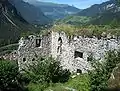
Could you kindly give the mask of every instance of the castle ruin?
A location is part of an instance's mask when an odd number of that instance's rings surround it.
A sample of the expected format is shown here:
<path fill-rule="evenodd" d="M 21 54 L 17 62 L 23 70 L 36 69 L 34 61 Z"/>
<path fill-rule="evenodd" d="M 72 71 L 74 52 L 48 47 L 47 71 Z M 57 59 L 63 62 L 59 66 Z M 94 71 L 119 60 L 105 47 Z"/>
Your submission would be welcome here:
<path fill-rule="evenodd" d="M 118 49 L 120 44 L 120 39 L 116 38 L 103 38 L 99 39 L 95 37 L 89 38 L 90 37 L 75 36 L 71 39 L 63 32 L 53 32 L 53 31 L 45 35 L 41 35 L 37 36 L 31 35 L 27 38 L 26 39 L 22 38 L 21 38 L 19 42 L 18 55 L 18 63 L 20 68 L 24 67 L 25 64 L 28 64 L 36 60 L 38 57 L 43 56 L 51 56 L 57 60 L 60 61 L 62 67 L 65 68 L 69 69 L 72 72 L 80 72 L 84 73 L 88 71 L 87 70 L 91 69 L 89 62 L 87 61 L 89 56 L 92 54 L 96 59 L 103 59 L 106 52 L 110 50 Z"/>

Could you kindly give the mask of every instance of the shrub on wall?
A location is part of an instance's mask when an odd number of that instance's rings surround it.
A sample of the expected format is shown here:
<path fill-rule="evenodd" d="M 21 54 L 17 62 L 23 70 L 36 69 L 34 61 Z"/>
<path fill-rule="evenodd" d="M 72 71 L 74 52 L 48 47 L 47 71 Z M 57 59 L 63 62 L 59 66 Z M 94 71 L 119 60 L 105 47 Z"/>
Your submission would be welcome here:
<path fill-rule="evenodd" d="M 48 58 L 41 58 L 32 63 L 28 68 L 28 70 L 25 70 L 27 76 L 31 81 L 33 83 L 45 83 L 48 82 L 46 83 L 54 82 L 52 83 L 61 82 L 66 82 L 69 78 L 70 74 L 69 70 L 63 70 L 61 66 L 60 67 L 60 62 L 57 61 L 50 57 Z"/>

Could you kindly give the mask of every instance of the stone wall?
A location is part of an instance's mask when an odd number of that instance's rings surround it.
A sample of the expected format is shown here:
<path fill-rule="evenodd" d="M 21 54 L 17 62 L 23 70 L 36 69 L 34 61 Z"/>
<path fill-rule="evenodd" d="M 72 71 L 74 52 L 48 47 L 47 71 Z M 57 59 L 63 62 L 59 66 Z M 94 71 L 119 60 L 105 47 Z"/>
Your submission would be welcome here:
<path fill-rule="evenodd" d="M 20 67 L 23 67 L 23 64 L 28 64 L 35 60 L 36 59 L 41 56 L 51 56 L 57 60 L 60 61 L 63 68 L 67 68 L 68 69 L 72 72 L 76 72 L 76 71 L 80 72 L 81 71 L 82 73 L 87 72 L 87 70 L 91 69 L 90 65 L 87 60 L 90 54 L 91 54 L 97 59 L 103 59 L 106 51 L 111 50 L 118 49 L 120 44 L 120 39 L 112 38 L 103 38 L 99 39 L 95 37 L 91 38 L 79 36 L 75 36 L 71 39 L 63 32 L 54 32 L 52 31 L 51 33 L 45 36 L 30 36 L 26 39 L 21 38 L 20 42 L 18 43 L 20 44 L 18 49 L 18 53 L 19 57 L 18 58 L 18 62 Z M 40 45 L 39 46 L 39 42 L 36 48 L 36 41 L 37 39 L 41 41 Z"/>
<path fill-rule="evenodd" d="M 25 39 L 23 38 L 20 39 L 19 44 L 18 53 L 19 57 L 18 58 L 18 62 L 20 69 L 25 67 L 26 65 L 30 64 L 37 59 L 42 56 L 46 56 L 50 55 L 51 51 L 51 45 L 50 47 L 51 41 L 51 36 L 49 33 L 48 35 L 40 36 L 34 36 L 32 35 Z"/>
<path fill-rule="evenodd" d="M 120 45 L 120 39 L 112 38 L 108 39 L 110 38 L 103 38 L 99 39 L 95 37 L 91 38 L 79 36 L 75 36 L 71 39 L 69 39 L 69 37 L 63 32 L 60 33 L 56 32 L 52 32 L 52 53 L 53 57 L 54 57 L 61 61 L 61 66 L 62 64 L 63 68 L 71 69 L 69 70 L 75 72 L 78 70 L 79 71 L 80 69 L 83 73 L 86 72 L 87 72 L 87 70 L 91 69 L 90 65 L 87 60 L 88 58 L 91 54 L 97 59 L 102 59 L 100 60 L 104 59 L 104 56 L 107 51 L 111 50 L 118 49 Z M 61 38 L 62 39 L 61 52 L 58 52 L 59 42 L 59 38 Z"/>

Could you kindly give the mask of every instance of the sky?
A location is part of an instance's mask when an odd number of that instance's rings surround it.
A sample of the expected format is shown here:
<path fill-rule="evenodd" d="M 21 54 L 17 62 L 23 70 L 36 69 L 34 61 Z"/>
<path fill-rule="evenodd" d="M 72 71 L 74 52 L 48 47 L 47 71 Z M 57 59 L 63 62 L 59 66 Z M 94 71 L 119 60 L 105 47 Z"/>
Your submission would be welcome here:
<path fill-rule="evenodd" d="M 38 1 L 51 2 L 61 4 L 66 4 L 73 5 L 78 8 L 83 9 L 87 8 L 94 4 L 99 4 L 103 2 L 107 1 L 109 0 L 38 0 Z"/>

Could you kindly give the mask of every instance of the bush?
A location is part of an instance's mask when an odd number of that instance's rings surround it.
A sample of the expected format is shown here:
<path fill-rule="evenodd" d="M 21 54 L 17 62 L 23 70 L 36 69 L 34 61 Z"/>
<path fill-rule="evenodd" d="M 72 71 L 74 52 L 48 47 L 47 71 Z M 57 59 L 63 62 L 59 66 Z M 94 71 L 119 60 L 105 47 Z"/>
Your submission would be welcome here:
<path fill-rule="evenodd" d="M 38 59 L 38 60 L 28 67 L 28 70 L 25 70 L 27 77 L 32 81 L 30 82 L 37 83 L 43 83 L 48 82 L 46 83 L 54 82 L 52 83 L 61 82 L 66 82 L 69 78 L 70 74 L 69 70 L 63 70 L 62 67 L 61 67 L 59 62 L 54 60 L 54 59 L 50 57 L 51 58 L 42 58 Z"/>
<path fill-rule="evenodd" d="M 117 67 L 116 66 L 112 72 L 111 76 L 108 82 L 109 89 L 110 88 L 114 89 L 113 88 L 115 89 L 116 88 L 120 88 L 120 64 L 118 64 Z"/>
<path fill-rule="evenodd" d="M 17 91 L 19 91 L 20 87 L 20 85 L 18 81 L 19 74 L 18 69 L 18 67 L 16 63 L 11 61 L 1 60 L 0 61 L 0 90 L 5 91 L 9 90 L 7 91 L 11 90 L 14 91 L 12 90 L 17 89 Z"/>
<path fill-rule="evenodd" d="M 91 58 L 89 58 L 89 62 L 90 60 L 92 67 L 93 65 L 94 70 L 89 72 L 90 77 L 91 91 L 104 91 L 107 87 L 108 89 L 108 81 L 114 68 L 115 68 L 118 63 L 120 63 L 120 52 L 118 51 L 110 51 L 106 54 L 104 62 L 100 62 L 99 60 L 95 60 Z"/>

